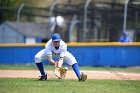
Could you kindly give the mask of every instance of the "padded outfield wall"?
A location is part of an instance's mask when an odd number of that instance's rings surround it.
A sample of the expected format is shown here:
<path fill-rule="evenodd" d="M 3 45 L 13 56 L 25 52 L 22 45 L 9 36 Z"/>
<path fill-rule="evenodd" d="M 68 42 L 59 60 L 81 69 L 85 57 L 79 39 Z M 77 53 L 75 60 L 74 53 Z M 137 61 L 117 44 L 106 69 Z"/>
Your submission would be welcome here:
<path fill-rule="evenodd" d="M 93 43 L 68 43 L 68 51 L 69 51 L 74 55 L 77 60 L 79 65 L 82 66 L 140 66 L 140 43 L 125 43 L 111 42 L 99 43 L 95 43 L 91 42 Z M 45 44 L 0 44 L 0 64 L 34 64 L 34 55 L 39 51 L 44 48 Z M 51 64 L 46 60 L 45 59 L 44 64 Z"/>

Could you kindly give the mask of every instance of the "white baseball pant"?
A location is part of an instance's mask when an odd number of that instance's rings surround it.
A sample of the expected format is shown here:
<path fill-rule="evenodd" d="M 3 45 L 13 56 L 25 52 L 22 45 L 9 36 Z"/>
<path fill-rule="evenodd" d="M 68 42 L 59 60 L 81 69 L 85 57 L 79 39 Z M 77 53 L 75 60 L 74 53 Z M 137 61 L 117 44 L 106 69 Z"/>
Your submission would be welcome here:
<path fill-rule="evenodd" d="M 43 49 L 39 51 L 35 56 L 35 63 L 39 63 L 46 59 L 48 59 L 48 56 L 50 55 L 47 55 L 45 49 Z M 76 60 L 75 58 L 70 52 L 66 51 L 65 54 L 64 58 L 64 62 L 65 62 L 70 65 L 72 65 L 78 62 Z M 52 55 L 53 58 L 55 55 Z M 59 55 L 58 56 L 59 58 Z"/>

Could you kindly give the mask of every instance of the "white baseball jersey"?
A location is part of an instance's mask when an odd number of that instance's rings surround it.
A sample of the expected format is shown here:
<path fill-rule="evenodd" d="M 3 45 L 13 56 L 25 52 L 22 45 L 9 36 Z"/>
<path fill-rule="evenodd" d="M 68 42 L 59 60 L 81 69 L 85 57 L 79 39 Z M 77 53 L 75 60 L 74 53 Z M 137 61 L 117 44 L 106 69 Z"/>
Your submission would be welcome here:
<path fill-rule="evenodd" d="M 75 58 L 72 54 L 67 51 L 67 46 L 65 42 L 61 40 L 60 43 L 60 45 L 58 49 L 55 48 L 53 44 L 52 39 L 50 39 L 45 46 L 45 49 L 43 49 L 40 51 L 35 55 L 35 62 L 38 63 L 39 63 L 43 60 L 47 59 L 49 55 L 50 56 L 53 56 L 51 57 L 56 56 L 54 55 L 61 57 L 59 58 L 64 58 L 64 62 L 65 62 L 70 65 L 72 65 L 78 62 L 76 60 Z"/>
<path fill-rule="evenodd" d="M 51 40 L 49 40 L 45 46 L 45 50 L 47 55 L 50 56 L 55 55 L 59 55 L 60 58 L 64 58 L 65 54 L 67 50 L 67 46 L 65 42 L 61 40 L 60 43 L 60 45 L 58 49 L 55 48 L 52 42 L 52 38 Z"/>

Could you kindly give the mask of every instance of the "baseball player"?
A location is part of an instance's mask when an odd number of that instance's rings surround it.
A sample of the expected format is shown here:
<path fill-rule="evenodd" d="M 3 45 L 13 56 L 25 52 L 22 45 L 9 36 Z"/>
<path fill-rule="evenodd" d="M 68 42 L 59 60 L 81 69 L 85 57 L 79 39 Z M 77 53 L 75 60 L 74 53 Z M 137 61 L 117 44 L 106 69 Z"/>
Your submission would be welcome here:
<path fill-rule="evenodd" d="M 45 48 L 38 52 L 35 56 L 35 62 L 41 74 L 41 76 L 39 80 L 42 80 L 43 81 L 47 79 L 47 75 L 44 71 L 43 64 L 42 65 L 42 60 L 48 59 L 50 63 L 56 66 L 61 67 L 63 63 L 63 59 L 67 64 L 71 65 L 75 73 L 78 78 L 79 81 L 83 81 L 83 82 L 87 79 L 87 75 L 83 73 L 80 72 L 79 67 L 75 58 L 71 53 L 67 51 L 67 47 L 66 43 L 62 40 L 60 35 L 57 33 L 56 33 L 52 35 L 52 39 L 49 40 L 45 46 Z M 56 56 L 58 57 L 58 61 L 54 61 L 53 58 L 54 57 Z"/>
<path fill-rule="evenodd" d="M 132 42 L 132 41 L 129 37 L 127 32 L 123 32 L 122 37 L 120 37 L 119 42 Z"/>

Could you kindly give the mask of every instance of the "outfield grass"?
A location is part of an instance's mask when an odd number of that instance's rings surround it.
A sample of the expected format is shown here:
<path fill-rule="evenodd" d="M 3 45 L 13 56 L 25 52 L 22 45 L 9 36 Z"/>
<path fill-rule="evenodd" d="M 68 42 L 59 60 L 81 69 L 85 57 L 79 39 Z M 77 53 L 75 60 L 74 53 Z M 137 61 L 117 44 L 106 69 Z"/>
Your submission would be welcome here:
<path fill-rule="evenodd" d="M 126 68 L 116 67 L 99 67 L 85 66 L 80 66 L 80 69 L 83 70 L 91 70 L 95 71 L 93 70 L 100 71 L 102 70 L 109 71 L 107 70 L 112 71 L 118 71 L 127 72 L 131 72 L 140 73 L 140 68 L 139 67 L 137 68 L 133 67 L 129 68 L 128 66 L 128 68 L 124 67 Z M 0 64 L 0 70 L 37 70 L 37 69 L 36 65 L 4 65 Z M 54 66 L 50 66 L 49 64 L 49 66 L 45 65 L 44 68 L 46 70 L 54 70 Z M 68 65 L 69 70 L 71 70 L 73 69 L 69 66 Z"/>
<path fill-rule="evenodd" d="M 79 82 L 76 80 L 65 80 L 49 79 L 46 81 L 39 81 L 35 79 L 17 78 L 0 78 L 0 93 L 139 93 L 140 91 L 140 81 L 130 81 L 122 80 L 124 81 L 118 80 L 88 80 L 84 82 Z"/>

